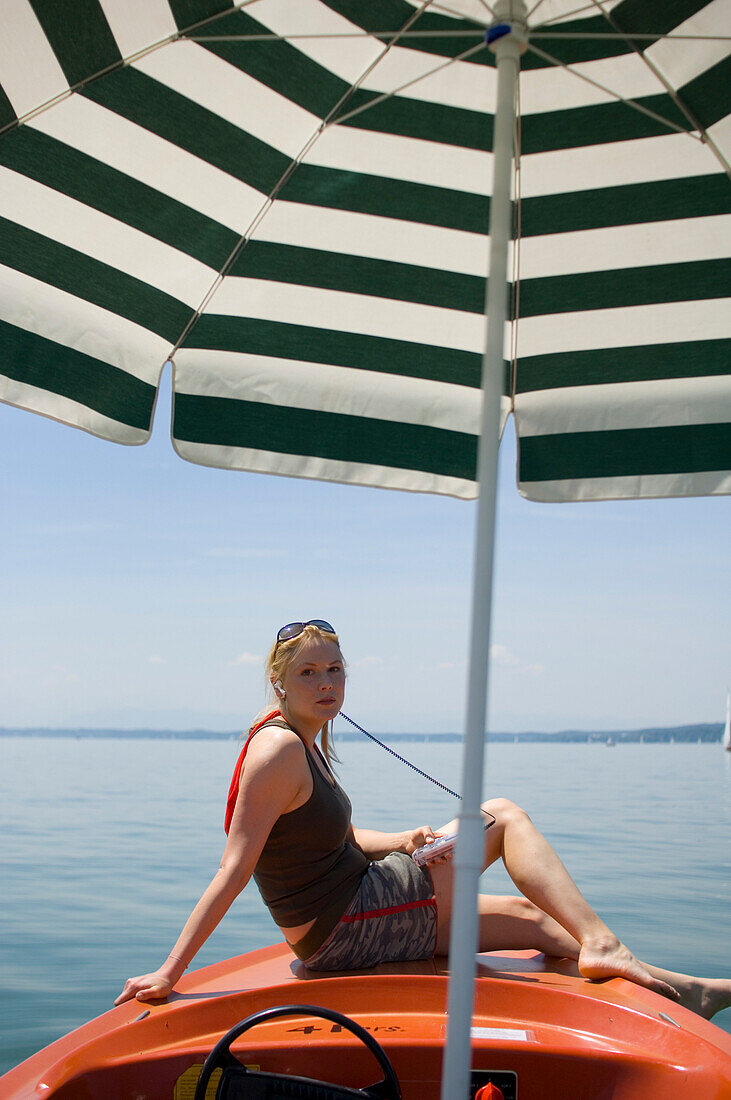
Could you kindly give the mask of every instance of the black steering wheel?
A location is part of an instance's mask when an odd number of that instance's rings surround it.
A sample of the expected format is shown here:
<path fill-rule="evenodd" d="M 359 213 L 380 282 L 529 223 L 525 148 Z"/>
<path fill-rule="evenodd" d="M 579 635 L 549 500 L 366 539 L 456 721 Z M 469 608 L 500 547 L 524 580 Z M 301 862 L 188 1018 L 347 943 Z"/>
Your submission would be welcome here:
<path fill-rule="evenodd" d="M 401 1100 L 400 1086 L 391 1063 L 381 1046 L 363 1027 L 337 1011 L 309 1004 L 290 1004 L 256 1012 L 232 1028 L 218 1041 L 206 1060 L 197 1083 L 194 1100 L 205 1100 L 207 1086 L 214 1070 L 220 1068 L 223 1072 L 216 1094 L 217 1100 L 231 1100 L 248 1097 L 259 1100 L 283 1095 L 274 1087 L 278 1084 L 288 1083 L 291 1090 L 286 1094 L 306 1100 L 317 1098 L 323 1100 L 349 1100 L 355 1098 L 374 1100 Z M 278 1074 L 246 1069 L 230 1051 L 230 1045 L 246 1031 L 258 1024 L 285 1015 L 305 1015 L 326 1019 L 343 1027 L 357 1037 L 372 1052 L 384 1074 L 383 1080 L 359 1090 L 314 1079 L 284 1074 Z"/>

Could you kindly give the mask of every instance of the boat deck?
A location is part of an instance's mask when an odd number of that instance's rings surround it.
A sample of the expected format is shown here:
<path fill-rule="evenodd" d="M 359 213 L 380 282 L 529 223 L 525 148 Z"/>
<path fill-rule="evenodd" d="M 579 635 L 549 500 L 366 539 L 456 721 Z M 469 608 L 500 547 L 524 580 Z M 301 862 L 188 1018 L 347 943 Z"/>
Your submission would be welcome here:
<path fill-rule="evenodd" d="M 380 1042 L 394 1065 L 405 1100 L 437 1100 L 446 1027 L 447 969 L 445 960 L 383 965 L 367 971 L 326 974 L 307 971 L 282 943 L 186 975 L 168 1001 L 144 1006 L 134 1001 L 114 1009 L 48 1047 L 0 1079 L 0 1094 L 6 1100 L 45 1097 L 92 1100 L 192 1100 L 200 1065 L 220 1037 L 237 1022 L 262 1009 L 284 1004 L 312 1004 L 337 1010 L 356 1020 Z M 489 1071 L 499 1071 L 505 1098 L 611 1097 L 615 1100 L 662 1100 L 682 1094 L 701 1100 L 731 1096 L 731 1038 L 712 1024 L 656 995 L 620 979 L 595 984 L 581 979 L 574 964 L 526 952 L 480 954 L 473 1027 L 475 1085 L 486 1083 Z M 302 1074 L 359 1088 L 382 1077 L 371 1054 L 351 1034 L 328 1021 L 296 1015 L 260 1024 L 232 1047 L 244 1063 L 273 1072 Z"/>

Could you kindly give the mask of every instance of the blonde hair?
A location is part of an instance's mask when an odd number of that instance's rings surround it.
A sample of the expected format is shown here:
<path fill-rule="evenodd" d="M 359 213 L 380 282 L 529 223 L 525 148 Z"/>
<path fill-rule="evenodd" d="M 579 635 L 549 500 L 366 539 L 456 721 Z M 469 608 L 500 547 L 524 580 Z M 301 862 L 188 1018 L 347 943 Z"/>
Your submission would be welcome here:
<path fill-rule="evenodd" d="M 307 645 L 313 641 L 321 641 L 332 642 L 340 649 L 338 634 L 323 631 L 312 624 L 307 624 L 301 633 L 290 639 L 280 642 L 275 641 L 269 652 L 265 661 L 265 673 L 270 694 L 270 705 L 260 712 L 251 727 L 264 715 L 277 700 L 272 686 L 273 682 L 283 679 L 290 665 Z M 320 730 L 320 739 L 322 751 L 328 765 L 338 761 L 332 742 L 332 722 L 326 722 Z M 344 668 L 345 664 L 341 653 L 341 658 Z"/>

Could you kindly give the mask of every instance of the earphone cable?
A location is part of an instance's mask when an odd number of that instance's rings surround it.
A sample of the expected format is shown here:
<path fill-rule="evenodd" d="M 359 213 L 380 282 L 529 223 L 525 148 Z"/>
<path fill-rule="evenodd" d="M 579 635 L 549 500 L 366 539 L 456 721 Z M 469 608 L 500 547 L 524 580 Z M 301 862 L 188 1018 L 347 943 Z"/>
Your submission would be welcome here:
<path fill-rule="evenodd" d="M 449 794 L 456 798 L 461 800 L 462 796 L 458 794 L 439 781 L 435 779 L 419 768 L 411 762 L 394 751 L 394 750 L 364 729 L 341 710 L 340 716 L 362 733 L 410 768 Z"/>
<path fill-rule="evenodd" d="M 377 744 L 401 762 L 405 764 L 422 777 L 428 780 L 447 793 L 462 801 L 462 796 L 451 789 L 425 772 L 367 731 L 342 711 L 339 711 L 340 716 L 371 740 Z M 495 823 L 496 818 L 482 807 L 480 812 L 486 817 L 490 819 L 485 826 L 486 830 Z"/>

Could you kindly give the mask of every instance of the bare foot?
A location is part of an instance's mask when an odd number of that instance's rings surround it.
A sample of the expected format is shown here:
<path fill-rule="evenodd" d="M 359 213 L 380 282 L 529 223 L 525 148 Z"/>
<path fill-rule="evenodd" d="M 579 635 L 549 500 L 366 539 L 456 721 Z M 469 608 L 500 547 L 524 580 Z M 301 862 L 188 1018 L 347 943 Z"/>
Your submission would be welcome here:
<path fill-rule="evenodd" d="M 716 1013 L 731 1006 L 731 980 L 725 979 L 701 979 L 695 978 L 694 982 L 700 994 L 696 1004 L 685 1005 L 709 1021 Z M 685 1004 L 681 994 L 681 1001 Z"/>
<path fill-rule="evenodd" d="M 605 937 L 597 940 L 587 940 L 582 944 L 578 960 L 579 971 L 586 979 L 599 980 L 614 977 L 621 977 L 677 1001 L 681 998 L 678 991 L 666 982 L 654 976 L 621 942 L 614 937 Z"/>
<path fill-rule="evenodd" d="M 678 992 L 680 1003 L 686 1008 L 709 1020 L 718 1012 L 731 1006 L 731 979 L 707 979 L 665 971 L 660 971 L 651 966 L 650 970 L 655 974 L 663 974 Z"/>

